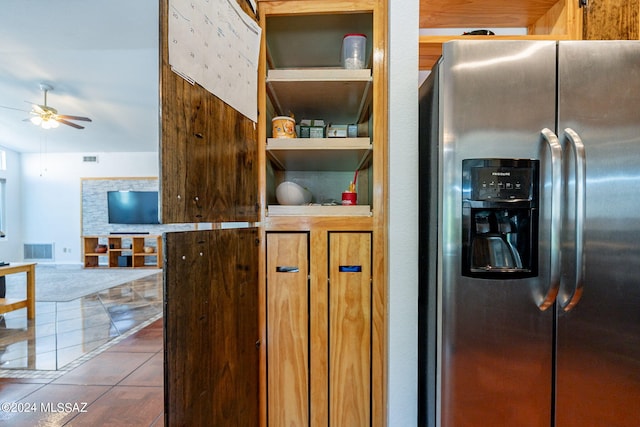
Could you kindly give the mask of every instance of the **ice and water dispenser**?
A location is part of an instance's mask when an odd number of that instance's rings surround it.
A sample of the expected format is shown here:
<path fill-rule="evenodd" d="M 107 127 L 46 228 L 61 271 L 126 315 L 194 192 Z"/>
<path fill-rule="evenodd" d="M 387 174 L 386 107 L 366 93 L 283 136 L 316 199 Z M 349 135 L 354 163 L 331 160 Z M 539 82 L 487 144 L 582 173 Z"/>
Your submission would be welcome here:
<path fill-rule="evenodd" d="M 526 159 L 464 159 L 462 166 L 462 275 L 472 277 L 492 279 L 505 279 L 537 276 L 538 272 L 538 235 L 539 181 L 538 177 L 539 161 Z"/>

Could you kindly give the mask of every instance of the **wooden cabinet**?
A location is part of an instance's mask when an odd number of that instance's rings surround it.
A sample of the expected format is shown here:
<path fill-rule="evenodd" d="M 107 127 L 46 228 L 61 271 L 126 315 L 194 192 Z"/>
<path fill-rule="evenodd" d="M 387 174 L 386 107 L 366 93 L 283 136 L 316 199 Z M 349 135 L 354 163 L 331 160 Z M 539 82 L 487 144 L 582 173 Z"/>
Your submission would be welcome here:
<path fill-rule="evenodd" d="M 420 29 L 437 29 L 451 28 L 462 29 L 515 28 L 526 28 L 527 35 L 476 36 L 466 35 L 421 35 L 419 42 L 419 69 L 429 71 L 442 53 L 441 44 L 455 38 L 476 39 L 485 39 L 489 37 L 495 39 L 530 39 L 573 40 L 582 38 L 582 11 L 578 0 L 471 0 L 463 1 L 437 0 L 420 0 Z"/>
<path fill-rule="evenodd" d="M 372 356 L 372 280 L 371 251 L 372 235 L 367 233 L 329 232 L 329 326 L 328 330 L 329 352 L 329 426 L 371 426 Z"/>
<path fill-rule="evenodd" d="M 217 406 L 216 395 L 222 395 L 234 414 L 233 401 L 242 401 L 252 415 L 259 408 L 260 425 L 341 426 L 386 424 L 385 397 L 387 198 L 388 128 L 387 0 L 316 0 L 258 1 L 256 20 L 263 30 L 258 69 L 258 126 L 196 84 L 186 82 L 170 68 L 168 54 L 169 0 L 161 3 L 161 218 L 164 223 L 207 223 L 208 230 L 194 231 L 191 240 L 166 233 L 165 269 L 172 291 L 166 294 L 167 311 L 165 345 L 165 391 L 166 425 L 184 425 L 183 419 L 204 420 L 211 414 L 228 410 Z M 246 307 L 246 315 L 234 318 L 254 340 L 259 356 L 259 395 L 229 385 L 227 380 L 238 373 L 253 372 L 250 357 L 229 365 L 228 350 L 240 344 L 241 336 L 217 334 L 225 328 L 226 305 L 216 303 L 217 311 L 208 311 L 214 299 L 227 296 L 212 292 L 206 303 L 180 290 L 180 286 L 221 286 L 229 265 L 258 274 L 242 288 L 259 296 Z M 322 119 L 328 123 L 357 125 L 358 134 L 355 138 L 272 139 L 270 118 L 291 113 L 298 119 Z M 256 258 L 248 258 L 239 265 L 236 251 L 206 250 L 196 257 L 193 246 L 215 241 L 233 248 L 245 246 L 236 240 L 249 237 L 226 232 L 224 222 L 248 222 L 247 228 L 255 228 Z M 367 36 L 368 63 L 365 70 L 341 69 L 340 51 L 344 34 L 361 33 Z M 312 206 L 279 206 L 275 196 L 277 185 L 288 179 L 309 187 L 316 198 Z M 357 170 L 357 206 L 341 206 L 341 193 L 348 188 Z M 189 340 L 178 337 L 185 326 L 192 329 L 202 320 L 202 330 L 189 329 Z M 204 262 L 199 257 L 216 257 L 207 268 L 189 268 Z M 181 396 L 185 381 L 197 406 Z M 360 272 L 343 271 L 351 265 L 360 265 Z M 193 304 L 199 304 L 198 318 L 194 315 Z M 239 2 L 246 10 L 250 2 Z"/>
<path fill-rule="evenodd" d="M 331 1 L 259 1 L 259 21 L 264 31 L 259 80 L 260 117 L 258 138 L 264 148 L 261 182 L 264 211 L 263 225 L 266 238 L 264 275 L 260 282 L 265 289 L 267 382 L 265 388 L 268 425 L 333 426 L 384 425 L 386 261 L 387 163 L 387 1 Z M 281 139 L 271 138 L 271 117 L 290 114 L 299 119 L 321 119 L 326 123 L 357 124 L 358 138 L 313 138 Z M 366 34 L 368 57 L 366 70 L 341 69 L 340 54 L 343 36 L 350 33 Z M 276 185 L 289 179 L 309 188 L 314 196 L 311 206 L 280 206 L 275 198 Z M 357 170 L 358 206 L 341 206 L 341 194 L 353 179 Z"/>
<path fill-rule="evenodd" d="M 158 235 L 107 235 L 103 236 L 83 236 L 83 256 L 85 268 L 107 267 L 162 268 L 163 264 L 163 255 L 162 238 Z"/>
<path fill-rule="evenodd" d="M 269 426 L 295 425 L 366 426 L 371 425 L 372 409 L 372 353 L 373 349 L 372 322 L 373 317 L 372 242 L 372 232 L 329 231 L 312 236 L 306 232 L 267 232 L 267 341 Z"/>
<path fill-rule="evenodd" d="M 420 0 L 420 28 L 436 31 L 451 28 L 477 29 L 496 28 L 526 28 L 527 34 L 523 36 L 508 35 L 494 36 L 476 36 L 424 35 L 420 36 L 420 70 L 429 70 L 441 54 L 441 44 L 455 38 L 484 39 L 488 37 L 497 39 L 508 38 L 567 40 L 640 40 L 640 0 L 537 0 L 533 1 L 483 0 L 453 1 L 447 0 Z"/>
<path fill-rule="evenodd" d="M 310 400 L 309 390 L 312 373 L 309 369 L 310 352 L 309 333 L 310 316 L 309 307 L 310 292 L 309 285 L 309 233 L 293 232 L 289 233 L 267 233 L 267 240 L 267 357 L 268 361 L 267 384 L 269 408 L 268 426 L 283 426 L 288 425 L 309 426 Z"/>
<path fill-rule="evenodd" d="M 243 228 L 211 231 L 174 232 L 165 234 L 166 259 L 164 291 L 165 295 L 165 380 L 165 426 L 260 426 L 259 404 L 260 342 L 258 335 L 258 300 L 257 273 L 259 252 L 257 228 Z"/>

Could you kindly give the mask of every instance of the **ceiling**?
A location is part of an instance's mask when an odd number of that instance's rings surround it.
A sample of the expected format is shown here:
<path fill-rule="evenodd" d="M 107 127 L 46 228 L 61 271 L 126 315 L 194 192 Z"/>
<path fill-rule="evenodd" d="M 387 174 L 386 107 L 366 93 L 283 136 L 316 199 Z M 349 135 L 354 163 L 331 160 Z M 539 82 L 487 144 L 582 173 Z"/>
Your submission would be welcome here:
<path fill-rule="evenodd" d="M 40 0 L 2 0 L 2 12 L 0 16 L 0 105 L 25 110 L 19 111 L 0 107 L 0 145 L 19 152 L 80 152 L 89 154 L 104 152 L 157 152 L 159 130 L 158 109 L 158 0 L 66 0 L 62 1 Z M 54 87 L 47 97 L 47 103 L 61 114 L 91 117 L 92 123 L 77 122 L 87 127 L 81 130 L 62 125 L 56 129 L 44 130 L 22 119 L 29 118 L 30 103 L 42 104 L 44 100 L 40 85 L 43 81 Z"/>

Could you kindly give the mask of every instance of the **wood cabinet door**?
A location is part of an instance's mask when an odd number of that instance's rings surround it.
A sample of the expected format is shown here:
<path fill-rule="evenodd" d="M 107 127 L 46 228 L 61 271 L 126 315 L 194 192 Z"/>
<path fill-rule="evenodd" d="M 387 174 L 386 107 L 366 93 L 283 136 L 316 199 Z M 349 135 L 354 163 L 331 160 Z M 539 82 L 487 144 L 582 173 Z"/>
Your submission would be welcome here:
<path fill-rule="evenodd" d="M 170 426 L 259 426 L 259 366 L 258 261 L 259 251 L 258 232 L 256 228 L 231 229 L 166 233 L 164 238 L 165 254 L 164 281 L 165 371 L 165 425 Z"/>
<path fill-rule="evenodd" d="M 329 407 L 330 427 L 371 426 L 372 320 L 372 287 L 371 258 L 372 236 L 370 232 L 329 232 Z"/>
<path fill-rule="evenodd" d="M 168 30 L 170 15 L 168 11 L 168 0 L 160 0 L 160 108 L 161 118 L 160 141 L 160 163 L 161 223 L 185 223 L 238 221 L 257 222 L 259 216 L 258 167 L 258 148 L 256 124 L 229 106 L 199 85 L 189 83 L 170 69 L 168 50 Z M 239 2 L 246 8 L 247 2 Z"/>
<path fill-rule="evenodd" d="M 268 420 L 268 426 L 309 426 L 309 288 L 308 233 L 302 232 L 267 233 L 267 334 Z"/>

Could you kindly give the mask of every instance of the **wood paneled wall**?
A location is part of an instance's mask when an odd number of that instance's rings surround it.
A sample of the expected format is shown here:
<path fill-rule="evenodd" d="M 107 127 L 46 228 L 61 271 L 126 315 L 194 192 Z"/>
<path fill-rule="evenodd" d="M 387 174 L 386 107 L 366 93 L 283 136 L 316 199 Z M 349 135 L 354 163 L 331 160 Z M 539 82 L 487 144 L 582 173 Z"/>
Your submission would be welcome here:
<path fill-rule="evenodd" d="M 160 183 L 161 201 L 161 216 L 164 223 L 186 223 L 240 221 L 257 222 L 259 213 L 258 196 L 258 154 L 257 131 L 255 124 L 199 85 L 190 83 L 171 70 L 168 51 L 168 0 L 162 0 L 160 12 L 160 38 L 161 54 L 160 75 L 161 141 L 160 148 L 161 178 Z"/>
<path fill-rule="evenodd" d="M 584 38 L 592 40 L 636 40 L 640 39 L 640 0 L 590 0 L 587 9 L 584 25 L 585 25 Z"/>

